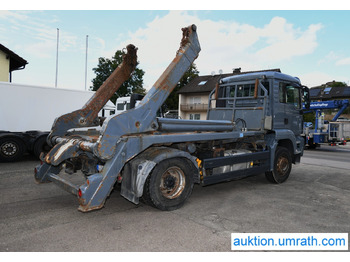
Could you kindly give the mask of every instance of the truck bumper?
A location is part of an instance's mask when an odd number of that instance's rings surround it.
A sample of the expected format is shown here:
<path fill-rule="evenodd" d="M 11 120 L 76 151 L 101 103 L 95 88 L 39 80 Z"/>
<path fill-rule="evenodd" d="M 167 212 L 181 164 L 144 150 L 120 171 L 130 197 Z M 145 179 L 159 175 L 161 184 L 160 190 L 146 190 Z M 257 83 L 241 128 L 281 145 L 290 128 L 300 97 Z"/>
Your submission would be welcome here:
<path fill-rule="evenodd" d="M 79 187 L 75 185 L 69 181 L 63 179 L 57 175 L 60 172 L 61 168 L 59 167 L 52 166 L 45 163 L 39 165 L 35 168 L 34 173 L 35 181 L 38 183 L 43 183 L 52 182 L 56 184 L 63 189 L 75 195 L 78 195 Z"/>

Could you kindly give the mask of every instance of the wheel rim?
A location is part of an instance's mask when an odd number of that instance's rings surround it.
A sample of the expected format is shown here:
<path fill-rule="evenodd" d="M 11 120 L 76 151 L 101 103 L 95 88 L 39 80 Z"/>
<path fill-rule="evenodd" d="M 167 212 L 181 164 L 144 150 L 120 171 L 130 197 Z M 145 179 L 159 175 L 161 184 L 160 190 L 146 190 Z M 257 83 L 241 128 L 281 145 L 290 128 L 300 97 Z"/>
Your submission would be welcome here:
<path fill-rule="evenodd" d="M 12 157 L 11 156 L 15 155 L 18 150 L 17 144 L 11 142 L 7 142 L 1 145 L 1 150 L 2 154 L 8 157 Z"/>
<path fill-rule="evenodd" d="M 180 168 L 176 167 L 170 167 L 163 173 L 161 177 L 160 190 L 162 194 L 165 198 L 172 199 L 177 198 L 183 191 L 185 187 L 185 175 L 183 171 Z"/>
<path fill-rule="evenodd" d="M 288 173 L 289 167 L 289 163 L 288 158 L 284 156 L 280 156 L 278 159 L 277 164 L 277 172 L 282 176 L 286 175 Z"/>

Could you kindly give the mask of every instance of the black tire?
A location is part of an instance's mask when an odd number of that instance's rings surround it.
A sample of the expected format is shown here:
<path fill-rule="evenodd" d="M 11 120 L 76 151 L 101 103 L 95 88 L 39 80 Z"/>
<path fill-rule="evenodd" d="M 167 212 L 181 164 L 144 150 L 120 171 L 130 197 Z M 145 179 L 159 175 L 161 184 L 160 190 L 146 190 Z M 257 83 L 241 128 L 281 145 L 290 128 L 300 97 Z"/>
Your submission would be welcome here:
<path fill-rule="evenodd" d="M 187 159 L 177 158 L 171 158 L 173 159 L 168 159 L 161 162 L 156 166 L 145 182 L 143 194 L 142 198 L 145 203 L 164 211 L 171 211 L 180 208 L 190 196 L 192 192 L 194 183 L 193 178 L 194 175 L 192 165 Z"/>
<path fill-rule="evenodd" d="M 41 136 L 35 141 L 33 149 L 33 153 L 38 159 L 40 156 L 41 152 L 48 153 L 50 149 L 50 146 L 47 144 L 46 139 L 48 137 L 44 136 Z"/>
<path fill-rule="evenodd" d="M 313 142 L 313 138 L 311 138 L 308 142 L 308 149 L 316 149 L 317 145 L 314 143 Z"/>
<path fill-rule="evenodd" d="M 290 151 L 287 148 L 283 147 L 277 147 L 275 154 L 274 165 L 273 172 L 269 171 L 265 173 L 267 180 L 273 183 L 281 183 L 285 182 L 288 178 L 290 174 L 292 167 L 292 159 Z"/>
<path fill-rule="evenodd" d="M 308 149 L 316 149 L 317 145 L 315 144 L 309 144 L 308 147 Z"/>
<path fill-rule="evenodd" d="M 23 155 L 25 150 L 25 145 L 23 141 L 21 139 L 13 137 L 6 137 L 0 139 L 0 161 L 3 162 L 11 162 L 19 160 Z"/>

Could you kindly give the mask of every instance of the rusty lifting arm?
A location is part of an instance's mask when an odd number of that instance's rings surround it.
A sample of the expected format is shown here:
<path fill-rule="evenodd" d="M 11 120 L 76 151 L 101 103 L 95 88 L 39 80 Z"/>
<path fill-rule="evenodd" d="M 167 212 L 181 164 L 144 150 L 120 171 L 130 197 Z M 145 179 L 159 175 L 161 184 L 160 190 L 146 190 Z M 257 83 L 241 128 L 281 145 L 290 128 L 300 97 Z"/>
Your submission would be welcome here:
<path fill-rule="evenodd" d="M 98 113 L 112 96 L 129 77 L 136 67 L 137 63 L 137 48 L 131 44 L 126 47 L 127 53 L 123 57 L 123 61 L 114 71 L 101 86 L 83 107 L 83 108 L 61 116 L 56 119 L 54 123 L 47 141 L 53 145 L 56 144 L 55 138 L 64 136 L 68 130 L 72 128 L 89 127 L 98 125 L 99 122 L 97 117 Z"/>

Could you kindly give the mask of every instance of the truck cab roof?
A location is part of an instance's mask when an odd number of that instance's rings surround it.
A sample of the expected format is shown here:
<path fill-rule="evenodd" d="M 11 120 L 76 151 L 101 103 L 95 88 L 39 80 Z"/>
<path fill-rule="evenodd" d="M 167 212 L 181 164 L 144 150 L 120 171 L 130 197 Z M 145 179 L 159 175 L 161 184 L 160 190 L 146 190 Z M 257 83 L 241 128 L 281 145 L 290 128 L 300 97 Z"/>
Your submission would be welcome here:
<path fill-rule="evenodd" d="M 239 75 L 232 76 L 221 79 L 221 83 L 225 84 L 226 83 L 244 81 L 255 79 L 260 79 L 264 77 L 268 78 L 267 79 L 271 78 L 275 79 L 279 79 L 297 83 L 297 84 L 301 84 L 300 79 L 296 77 L 293 77 L 289 75 L 277 72 L 269 71 L 262 71 L 264 72 L 259 72 L 243 74 Z"/>

